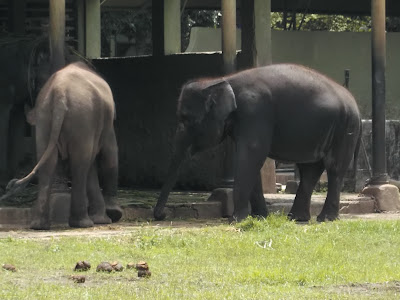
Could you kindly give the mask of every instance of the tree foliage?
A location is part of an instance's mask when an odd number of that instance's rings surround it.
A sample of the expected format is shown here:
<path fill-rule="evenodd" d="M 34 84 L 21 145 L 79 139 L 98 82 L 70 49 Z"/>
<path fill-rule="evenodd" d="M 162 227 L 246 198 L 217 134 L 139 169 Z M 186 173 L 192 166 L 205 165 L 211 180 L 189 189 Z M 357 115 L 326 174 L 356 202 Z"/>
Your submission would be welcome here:
<path fill-rule="evenodd" d="M 123 55 L 126 51 L 128 47 L 133 47 L 138 55 L 152 54 L 152 20 L 151 9 L 141 9 L 137 10 L 111 11 L 102 11 L 101 18 L 102 50 L 102 56 L 110 56 L 110 40 L 115 37 L 124 36 L 126 43 L 119 43 L 117 49 L 117 55 Z M 353 32 L 363 32 L 371 30 L 371 20 L 370 16 L 323 15 L 317 14 L 295 14 L 289 13 L 275 12 L 271 14 L 271 27 L 275 30 L 295 30 L 318 31 Z M 189 42 L 191 28 L 196 26 L 217 28 L 221 26 L 221 12 L 217 10 L 190 10 L 188 9 L 183 11 L 181 18 L 181 36 L 182 52 L 186 49 Z M 400 31 L 400 17 L 387 17 L 386 25 L 387 31 Z"/>

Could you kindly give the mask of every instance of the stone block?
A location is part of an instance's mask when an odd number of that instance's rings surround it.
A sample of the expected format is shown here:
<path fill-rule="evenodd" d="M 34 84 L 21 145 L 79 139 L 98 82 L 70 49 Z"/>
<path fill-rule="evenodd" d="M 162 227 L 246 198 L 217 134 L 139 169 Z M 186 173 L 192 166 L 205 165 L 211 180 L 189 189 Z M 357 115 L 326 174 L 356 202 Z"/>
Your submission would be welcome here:
<path fill-rule="evenodd" d="M 285 193 L 290 194 L 296 194 L 299 184 L 299 182 L 294 180 L 288 180 L 286 184 L 286 186 Z"/>
<path fill-rule="evenodd" d="M 232 216 L 234 210 L 233 195 L 233 189 L 231 188 L 217 188 L 212 191 L 212 193 L 208 199 L 207 202 L 220 202 L 221 204 L 221 216 L 224 217 L 228 217 Z"/>
<path fill-rule="evenodd" d="M 193 203 L 192 205 L 193 209 L 197 211 L 197 217 L 202 219 L 215 218 L 221 218 L 222 208 L 222 203 L 217 201 L 206 201 L 208 202 Z"/>
<path fill-rule="evenodd" d="M 361 193 L 370 196 L 374 197 L 376 205 L 376 209 L 380 211 L 388 211 L 393 212 L 400 211 L 400 197 L 399 190 L 396 186 L 389 184 L 384 184 L 380 185 L 370 185 L 364 188 Z"/>
<path fill-rule="evenodd" d="M 55 191 L 50 194 L 50 219 L 52 224 L 68 224 L 68 221 L 70 213 L 71 194 L 69 192 L 65 191 Z"/>

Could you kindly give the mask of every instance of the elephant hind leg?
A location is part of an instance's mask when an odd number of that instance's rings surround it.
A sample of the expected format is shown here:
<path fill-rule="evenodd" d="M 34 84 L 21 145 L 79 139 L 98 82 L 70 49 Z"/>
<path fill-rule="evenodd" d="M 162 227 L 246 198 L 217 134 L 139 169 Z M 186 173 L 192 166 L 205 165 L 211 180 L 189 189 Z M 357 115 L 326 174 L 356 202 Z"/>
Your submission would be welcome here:
<path fill-rule="evenodd" d="M 251 212 L 252 216 L 266 217 L 268 214 L 268 212 L 265 200 L 263 193 L 261 175 L 260 173 L 256 179 L 250 198 L 251 208 Z"/>
<path fill-rule="evenodd" d="M 309 221 L 311 217 L 310 207 L 311 201 L 311 197 L 313 190 L 321 175 L 324 170 L 324 165 L 322 160 L 314 163 L 298 163 L 297 166 L 299 170 L 300 178 L 300 182 L 294 201 L 293 205 L 288 215 L 289 219 L 299 221 Z"/>
<path fill-rule="evenodd" d="M 102 181 L 103 193 L 106 209 L 107 216 L 111 218 L 112 222 L 116 222 L 120 220 L 123 212 L 121 208 L 115 201 L 117 196 L 118 178 L 118 149 L 114 130 L 115 129 L 111 128 L 104 133 L 104 137 L 103 146 L 100 151 L 99 156 L 100 170 L 100 174 Z"/>
<path fill-rule="evenodd" d="M 38 172 L 38 182 L 39 188 L 38 197 L 32 209 L 32 220 L 30 226 L 31 229 L 40 230 L 50 230 L 50 198 L 51 188 L 57 164 L 58 158 L 58 153 L 56 149 L 54 149 L 49 158 Z"/>
<path fill-rule="evenodd" d="M 106 215 L 106 211 L 104 199 L 100 189 L 97 170 L 96 161 L 91 166 L 89 172 L 87 182 L 87 192 L 89 204 L 88 212 L 91 219 L 95 224 L 111 224 L 111 219 Z"/>
<path fill-rule="evenodd" d="M 69 225 L 72 227 L 76 227 L 80 228 L 91 227 L 94 225 L 93 221 L 89 218 L 88 213 L 87 181 L 88 175 L 92 160 L 91 158 L 91 154 L 85 152 L 85 145 L 81 145 L 82 147 L 75 146 L 74 151 L 70 151 L 70 159 L 71 181 L 72 186 L 71 189 L 71 205 L 69 221 Z"/>

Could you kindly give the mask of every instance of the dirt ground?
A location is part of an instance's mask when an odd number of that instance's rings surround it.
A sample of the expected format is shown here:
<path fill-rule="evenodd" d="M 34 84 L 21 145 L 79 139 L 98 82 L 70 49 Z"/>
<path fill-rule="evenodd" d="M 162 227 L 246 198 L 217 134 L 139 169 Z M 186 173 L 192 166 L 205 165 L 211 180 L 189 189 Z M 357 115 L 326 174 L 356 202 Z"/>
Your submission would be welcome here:
<path fill-rule="evenodd" d="M 14 238 L 41 239 L 48 239 L 56 237 L 73 236 L 86 236 L 103 237 L 128 234 L 136 228 L 145 226 L 148 227 L 172 227 L 179 228 L 186 227 L 191 228 L 195 227 L 216 226 L 228 223 L 227 219 L 220 218 L 222 219 L 207 219 L 173 220 L 144 222 L 123 222 L 107 225 L 98 225 L 92 228 L 78 229 L 62 226 L 53 226 L 51 230 L 47 231 L 37 231 L 24 228 L 20 228 L 0 229 L 0 239 L 10 237 Z M 373 213 L 369 214 L 361 214 L 357 215 L 353 214 L 344 214 L 340 216 L 341 220 L 357 220 L 361 219 L 366 220 L 400 220 L 400 213 Z"/>

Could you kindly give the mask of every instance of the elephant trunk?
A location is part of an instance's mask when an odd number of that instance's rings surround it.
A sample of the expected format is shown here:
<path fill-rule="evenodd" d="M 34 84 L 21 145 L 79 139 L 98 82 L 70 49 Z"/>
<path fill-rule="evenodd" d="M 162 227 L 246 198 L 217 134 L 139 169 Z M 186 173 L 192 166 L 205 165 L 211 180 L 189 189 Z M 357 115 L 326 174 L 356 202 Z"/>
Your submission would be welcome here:
<path fill-rule="evenodd" d="M 157 203 L 154 209 L 154 218 L 157 220 L 161 220 L 165 219 L 166 215 L 164 212 L 164 209 L 168 199 L 170 193 L 176 182 L 180 165 L 192 141 L 190 135 L 187 131 L 182 124 L 179 124 L 176 132 L 175 141 L 175 148 L 173 154 L 168 172 L 167 178 L 165 182 L 162 187 Z"/>

